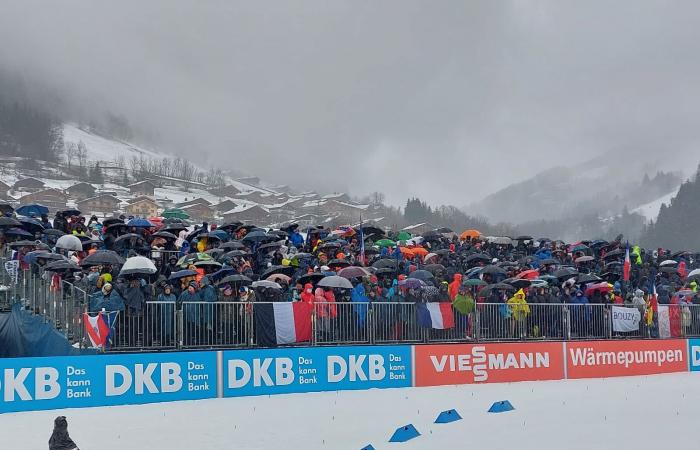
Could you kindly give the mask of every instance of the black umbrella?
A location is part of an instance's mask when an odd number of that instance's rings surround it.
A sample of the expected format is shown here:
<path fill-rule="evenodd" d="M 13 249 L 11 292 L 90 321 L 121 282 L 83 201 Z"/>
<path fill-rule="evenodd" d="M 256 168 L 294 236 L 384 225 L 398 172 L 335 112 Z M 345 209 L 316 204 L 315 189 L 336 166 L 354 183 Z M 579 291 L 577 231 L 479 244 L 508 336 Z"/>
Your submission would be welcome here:
<path fill-rule="evenodd" d="M 62 236 L 66 234 L 66 233 L 60 230 L 56 229 L 45 229 L 45 230 L 41 232 L 45 235 L 52 236 Z"/>
<path fill-rule="evenodd" d="M 463 259 L 465 263 L 469 263 L 474 261 L 478 261 L 489 262 L 492 260 L 492 257 L 486 254 L 482 253 L 476 253 L 467 256 Z"/>
<path fill-rule="evenodd" d="M 40 254 L 37 254 L 35 257 L 36 260 L 44 263 L 48 263 L 48 261 L 64 260 L 68 259 L 64 256 L 59 254 L 53 253 L 44 253 Z"/>
<path fill-rule="evenodd" d="M 260 230 L 256 231 L 252 231 L 245 235 L 245 236 L 242 240 L 247 242 L 256 243 L 272 240 L 276 240 L 276 237 L 271 236 L 264 231 Z"/>
<path fill-rule="evenodd" d="M 309 273 L 311 274 L 306 274 L 300 277 L 297 281 L 297 282 L 302 284 L 303 285 L 309 283 L 313 284 L 314 285 L 319 282 L 319 281 L 325 277 L 323 274 L 319 273 Z"/>
<path fill-rule="evenodd" d="M 221 246 L 217 247 L 225 250 L 241 250 L 246 248 L 245 244 L 239 241 L 230 241 L 219 245 Z"/>
<path fill-rule="evenodd" d="M 20 237 L 27 237 L 32 238 L 33 234 L 30 233 L 23 229 L 19 228 L 9 228 L 3 233 L 7 236 Z"/>
<path fill-rule="evenodd" d="M 21 228 L 22 228 L 32 233 L 36 233 L 44 231 L 44 226 L 38 221 L 34 219 L 22 217 L 18 219 L 21 224 Z"/>
<path fill-rule="evenodd" d="M 220 259 L 227 258 L 250 256 L 252 255 L 251 253 L 244 250 L 233 250 L 228 252 L 221 255 Z"/>
<path fill-rule="evenodd" d="M 0 227 L 18 227 L 22 226 L 21 222 L 20 222 L 14 218 L 10 217 L 0 217 Z"/>
<path fill-rule="evenodd" d="M 123 220 L 117 217 L 113 217 L 105 219 L 104 219 L 102 223 L 103 227 L 109 227 L 110 225 L 117 224 L 124 224 Z"/>
<path fill-rule="evenodd" d="M 276 274 L 283 274 L 291 277 L 294 274 L 295 268 L 291 266 L 278 265 L 270 267 L 263 272 L 260 276 L 261 279 L 266 279 L 270 276 Z"/>
<path fill-rule="evenodd" d="M 299 224 L 295 223 L 288 223 L 279 228 L 281 229 L 280 230 L 285 232 L 290 233 L 298 229 L 299 228 Z"/>
<path fill-rule="evenodd" d="M 227 222 L 218 227 L 217 229 L 220 229 L 231 232 L 232 230 L 236 230 L 240 228 L 240 226 L 244 224 L 241 222 L 236 221 L 232 222 Z"/>
<path fill-rule="evenodd" d="M 528 241 L 533 240 L 533 237 L 528 235 L 523 235 L 515 238 L 515 240 L 520 241 Z"/>
<path fill-rule="evenodd" d="M 172 272 L 169 278 L 169 280 L 175 280 L 187 277 L 193 276 L 197 276 L 199 274 L 195 271 L 191 270 L 179 270 L 181 271 Z"/>
<path fill-rule="evenodd" d="M 130 242 L 133 238 L 134 241 L 140 240 L 139 239 L 143 240 L 143 236 L 133 233 L 128 233 L 123 235 L 122 235 L 115 239 L 114 244 L 116 246 L 124 246 L 132 243 Z"/>
<path fill-rule="evenodd" d="M 35 241 L 23 239 L 24 240 L 20 240 L 12 242 L 9 245 L 14 248 L 19 247 L 32 246 L 36 246 L 41 242 L 39 241 Z"/>
<path fill-rule="evenodd" d="M 395 259 L 390 259 L 384 258 L 386 259 L 380 259 L 372 263 L 372 267 L 374 267 L 378 269 L 386 268 L 390 268 L 395 269 L 398 267 L 398 261 Z"/>
<path fill-rule="evenodd" d="M 388 267 L 384 268 L 376 269 L 374 273 L 377 276 L 381 276 L 392 275 L 396 274 L 397 269 Z"/>
<path fill-rule="evenodd" d="M 553 273 L 554 276 L 561 279 L 564 278 L 572 277 L 578 275 L 578 271 L 576 269 L 569 267 L 563 267 Z"/>
<path fill-rule="evenodd" d="M 508 284 L 512 286 L 517 289 L 521 289 L 523 288 L 530 287 L 531 283 L 531 281 L 527 279 L 513 278 L 509 278 L 511 279 L 507 279 L 502 282 L 504 284 Z"/>
<path fill-rule="evenodd" d="M 14 208 L 8 203 L 4 202 L 1 202 L 0 205 L 0 214 L 10 214 L 14 212 Z"/>
<path fill-rule="evenodd" d="M 509 284 L 501 283 L 496 283 L 487 286 L 482 289 L 478 294 L 479 297 L 483 297 L 487 296 L 494 290 L 506 290 L 515 291 L 516 289 L 515 287 Z"/>
<path fill-rule="evenodd" d="M 63 259 L 61 260 L 57 260 L 50 263 L 45 266 L 45 270 L 55 272 L 79 271 L 82 269 L 76 264 L 72 260 Z"/>
<path fill-rule="evenodd" d="M 256 250 L 256 251 L 269 250 L 267 251 L 278 248 L 282 246 L 282 242 L 276 241 L 278 242 L 273 242 L 264 244 L 259 246 Z"/>
<path fill-rule="evenodd" d="M 337 249 L 341 247 L 341 244 L 337 242 L 328 242 L 319 246 L 318 249 L 319 250 Z"/>
<path fill-rule="evenodd" d="M 225 251 L 224 249 L 218 248 L 214 248 L 212 249 L 206 250 L 204 253 L 211 255 L 213 258 L 218 259 Z"/>
<path fill-rule="evenodd" d="M 489 265 L 484 267 L 479 271 L 483 274 L 498 275 L 506 275 L 506 270 L 501 267 L 493 265 Z"/>
<path fill-rule="evenodd" d="M 187 234 L 185 238 L 188 242 L 191 242 L 192 240 L 193 239 L 199 235 L 205 232 L 204 228 L 198 228 Z"/>
<path fill-rule="evenodd" d="M 176 240 L 177 236 L 173 233 L 161 230 L 151 235 L 153 237 L 162 238 L 168 240 Z"/>
<path fill-rule="evenodd" d="M 382 229 L 375 226 L 362 226 L 362 231 L 364 236 L 373 235 L 381 236 L 385 235 L 385 233 Z M 358 230 L 360 229 L 359 227 Z"/>
<path fill-rule="evenodd" d="M 552 258 L 546 258 L 540 261 L 541 266 L 542 265 L 557 265 L 561 264 L 559 260 Z"/>
<path fill-rule="evenodd" d="M 202 261 L 198 261 L 194 262 L 194 266 L 197 267 L 219 267 L 219 268 L 223 266 L 221 263 L 214 260 L 200 260 Z"/>
<path fill-rule="evenodd" d="M 348 267 L 352 264 L 346 260 L 342 259 L 332 259 L 334 260 L 329 261 L 327 265 L 331 268 L 336 269 L 334 268 L 341 267 Z"/>
<path fill-rule="evenodd" d="M 605 254 L 604 259 L 607 259 L 616 257 L 621 256 L 626 254 L 626 251 L 624 251 L 621 249 L 617 249 L 615 250 L 614 250 Z"/>
<path fill-rule="evenodd" d="M 678 269 L 674 267 L 668 266 L 664 266 L 659 268 L 659 272 L 666 273 L 677 273 L 678 271 Z"/>
<path fill-rule="evenodd" d="M 126 233 L 128 229 L 127 225 L 123 223 L 114 223 L 105 227 L 105 232 L 111 234 L 118 235 L 121 233 Z"/>
<path fill-rule="evenodd" d="M 579 274 L 577 278 L 577 282 L 580 283 L 585 283 L 598 282 L 603 280 L 595 274 Z"/>
<path fill-rule="evenodd" d="M 158 232 L 164 232 L 169 233 L 175 235 L 179 234 L 182 231 L 187 230 L 187 226 L 186 226 L 182 224 L 170 224 L 162 229 Z"/>
<path fill-rule="evenodd" d="M 86 267 L 104 265 L 121 265 L 124 263 L 124 259 L 119 256 L 116 252 L 109 250 L 99 250 L 83 259 L 80 263 L 81 266 Z"/>
<path fill-rule="evenodd" d="M 444 272 L 445 271 L 445 267 L 443 265 L 439 264 L 431 264 L 423 266 L 423 269 L 433 274 L 436 274 L 440 272 Z"/>
<path fill-rule="evenodd" d="M 414 278 L 419 279 L 425 281 L 432 280 L 435 276 L 430 272 L 426 270 L 416 270 L 409 275 L 408 278 Z"/>
<path fill-rule="evenodd" d="M 244 275 L 240 274 L 232 274 L 234 275 L 229 275 L 223 278 L 217 282 L 218 285 L 227 284 L 240 284 L 247 285 L 252 283 L 252 280 L 248 277 Z"/>

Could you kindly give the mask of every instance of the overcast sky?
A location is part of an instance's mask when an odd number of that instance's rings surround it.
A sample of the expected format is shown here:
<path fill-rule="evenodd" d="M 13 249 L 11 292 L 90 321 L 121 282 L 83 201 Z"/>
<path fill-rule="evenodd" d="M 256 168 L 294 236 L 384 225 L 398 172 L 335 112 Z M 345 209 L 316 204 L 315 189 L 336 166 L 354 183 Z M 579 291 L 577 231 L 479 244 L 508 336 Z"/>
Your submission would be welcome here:
<path fill-rule="evenodd" d="M 670 145 L 700 157 L 698 146 L 700 102 L 700 3 L 693 1 L 485 1 L 333 0 L 305 1 L 59 1 L 0 0 L 0 65 L 23 75 L 31 87 L 35 82 L 56 91 L 66 107 L 86 115 L 113 111 L 160 138 L 173 153 L 187 154 L 202 164 L 236 168 L 270 181 L 326 191 L 345 190 L 357 195 L 380 190 L 395 204 L 404 203 L 407 196 L 419 196 L 433 203 L 466 204 L 514 181 L 524 179 L 542 169 L 608 151 L 633 147 L 645 152 L 664 152 Z"/>

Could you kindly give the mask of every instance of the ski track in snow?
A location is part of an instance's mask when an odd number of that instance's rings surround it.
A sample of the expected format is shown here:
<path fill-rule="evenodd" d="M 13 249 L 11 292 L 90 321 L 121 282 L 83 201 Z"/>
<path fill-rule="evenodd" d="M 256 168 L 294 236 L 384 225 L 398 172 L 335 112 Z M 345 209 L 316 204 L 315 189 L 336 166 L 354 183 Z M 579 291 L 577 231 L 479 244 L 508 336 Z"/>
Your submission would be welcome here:
<path fill-rule="evenodd" d="M 587 380 L 577 380 L 318 393 L 207 400 L 132 406 L 60 410 L 0 415 L 0 440 L 4 449 L 46 449 L 54 417 L 67 415 L 71 437 L 83 449 L 120 450 L 131 448 L 142 450 L 238 449 L 255 450 L 290 449 L 360 449 L 370 443 L 377 449 L 512 449 L 525 450 L 564 449 L 574 450 L 607 449 L 694 449 L 698 447 L 695 426 L 700 415 L 700 380 L 693 373 Z M 389 444 L 388 440 L 395 428 L 413 423 L 423 436 L 403 444 Z M 432 424 L 439 411 L 456 408 L 464 420 L 448 424 Z M 517 410 L 499 414 L 486 413 L 492 402 L 508 399 Z"/>

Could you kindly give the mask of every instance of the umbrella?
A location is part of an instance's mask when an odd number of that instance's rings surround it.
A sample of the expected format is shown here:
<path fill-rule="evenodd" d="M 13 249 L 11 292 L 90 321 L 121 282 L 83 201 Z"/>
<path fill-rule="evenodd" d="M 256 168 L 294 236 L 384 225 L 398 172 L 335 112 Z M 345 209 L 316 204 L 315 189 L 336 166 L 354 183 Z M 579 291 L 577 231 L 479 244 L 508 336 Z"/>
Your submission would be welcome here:
<path fill-rule="evenodd" d="M 71 235 L 65 235 L 58 238 L 55 246 L 56 248 L 75 251 L 82 251 L 82 244 L 79 238 L 75 236 Z"/>
<path fill-rule="evenodd" d="M 418 278 L 408 278 L 398 282 L 399 286 L 404 287 L 410 289 L 418 289 L 424 286 L 426 286 L 426 283 L 422 280 Z"/>
<path fill-rule="evenodd" d="M 128 226 L 123 223 L 117 222 L 109 225 L 104 228 L 105 232 L 107 233 L 119 235 L 121 233 L 126 233 L 128 229 Z"/>
<path fill-rule="evenodd" d="M 434 278 L 434 275 L 430 272 L 426 270 L 416 270 L 409 275 L 409 278 L 415 278 L 420 279 L 424 281 L 430 280 Z"/>
<path fill-rule="evenodd" d="M 488 284 L 484 281 L 478 278 L 473 278 L 465 280 L 462 284 L 465 286 L 484 286 Z"/>
<path fill-rule="evenodd" d="M 520 241 L 530 241 L 534 239 L 532 236 L 527 235 L 523 235 L 515 238 L 515 240 Z"/>
<path fill-rule="evenodd" d="M 329 261 L 327 265 L 332 268 L 334 269 L 340 267 L 349 267 L 351 263 L 343 259 L 334 259 L 330 261 Z"/>
<path fill-rule="evenodd" d="M 19 227 L 23 224 L 14 218 L 10 217 L 0 217 L 0 228 L 11 227 Z"/>
<path fill-rule="evenodd" d="M 239 241 L 230 241 L 220 245 L 218 248 L 226 250 L 241 250 L 246 248 L 245 244 Z"/>
<path fill-rule="evenodd" d="M 515 291 L 516 289 L 515 287 L 509 284 L 501 283 L 496 283 L 494 284 L 488 285 L 480 291 L 477 296 L 484 297 L 490 294 L 494 290 L 506 290 Z"/>
<path fill-rule="evenodd" d="M 11 214 L 14 212 L 14 208 L 8 203 L 4 202 L 0 202 L 0 214 Z"/>
<path fill-rule="evenodd" d="M 214 280 L 215 281 L 226 276 L 238 273 L 236 269 L 232 267 L 226 266 L 210 275 L 213 281 Z"/>
<path fill-rule="evenodd" d="M 63 217 L 80 216 L 82 212 L 76 209 L 65 209 L 67 210 L 63 210 L 58 213 L 59 214 Z"/>
<path fill-rule="evenodd" d="M 294 273 L 295 269 L 293 266 L 288 266 L 278 265 L 276 266 L 272 266 L 267 269 L 261 274 L 260 278 L 265 279 L 269 277 L 274 274 L 284 274 L 291 277 Z"/>
<path fill-rule="evenodd" d="M 460 313 L 465 315 L 471 313 L 474 309 L 475 304 L 474 299 L 464 296 L 459 296 L 454 299 L 452 303 L 453 308 Z"/>
<path fill-rule="evenodd" d="M 183 231 L 187 230 L 187 226 L 186 226 L 182 224 L 170 224 L 160 230 L 159 232 L 164 232 L 171 233 L 175 235 L 179 234 L 182 230 Z"/>
<path fill-rule="evenodd" d="M 57 260 L 50 263 L 45 266 L 45 270 L 53 272 L 80 271 L 82 269 L 72 261 L 67 259 L 60 259 L 62 260 Z"/>
<path fill-rule="evenodd" d="M 327 242 L 317 247 L 317 250 L 322 250 L 337 249 L 341 247 L 341 244 L 338 242 Z"/>
<path fill-rule="evenodd" d="M 276 239 L 263 231 L 252 231 L 245 236 L 242 240 L 247 242 L 251 242 L 256 243 L 261 242 L 272 239 Z"/>
<path fill-rule="evenodd" d="M 577 278 L 577 282 L 582 284 L 594 282 L 599 282 L 603 280 L 595 274 L 579 274 Z"/>
<path fill-rule="evenodd" d="M 181 209 L 175 208 L 171 208 L 173 209 L 167 209 L 160 215 L 164 218 L 190 219 L 190 217 L 186 212 Z"/>
<path fill-rule="evenodd" d="M 380 259 L 372 263 L 372 267 L 379 269 L 384 268 L 389 268 L 396 269 L 398 266 L 398 262 L 396 259 L 392 259 L 384 258 L 385 259 Z"/>
<path fill-rule="evenodd" d="M 83 259 L 80 263 L 81 267 L 86 267 L 102 265 L 121 265 L 125 263 L 124 259 L 119 256 L 116 252 L 109 250 L 99 250 Z"/>
<path fill-rule="evenodd" d="M 49 253 L 43 252 L 45 253 L 31 252 L 37 254 L 33 257 L 37 262 L 41 262 L 48 263 L 48 261 L 64 260 L 68 259 L 64 256 L 59 254 L 53 253 Z"/>
<path fill-rule="evenodd" d="M 44 226 L 38 220 L 26 217 L 21 217 L 17 219 L 21 224 L 21 227 L 32 233 L 38 233 L 44 231 Z"/>
<path fill-rule="evenodd" d="M 372 235 L 385 235 L 385 233 L 382 229 L 375 226 L 368 226 L 364 225 L 360 228 L 365 236 Z"/>
<path fill-rule="evenodd" d="M 154 226 L 151 222 L 144 218 L 136 218 L 129 220 L 126 225 L 129 227 L 146 228 L 150 228 Z"/>
<path fill-rule="evenodd" d="M 221 255 L 220 259 L 229 258 L 240 257 L 249 256 L 253 255 L 251 253 L 244 250 L 233 250 Z"/>
<path fill-rule="evenodd" d="M 688 279 L 692 278 L 696 278 L 700 279 L 700 269 L 694 269 L 689 273 L 687 277 Z"/>
<path fill-rule="evenodd" d="M 533 269 L 532 270 L 528 270 L 521 272 L 515 276 L 517 278 L 531 280 L 535 279 L 539 277 L 539 270 Z"/>
<path fill-rule="evenodd" d="M 494 244 L 499 245 L 512 245 L 512 239 L 508 237 L 494 237 L 489 240 Z"/>
<path fill-rule="evenodd" d="M 556 271 L 555 271 L 553 275 L 561 279 L 561 278 L 565 278 L 572 277 L 578 275 L 578 271 L 576 269 L 569 267 L 563 267 Z"/>
<path fill-rule="evenodd" d="M 469 263 L 475 261 L 479 261 L 490 262 L 492 259 L 492 257 L 486 254 L 482 253 L 476 253 L 468 256 L 464 259 L 464 263 Z"/>
<path fill-rule="evenodd" d="M 250 278 L 244 275 L 240 274 L 233 274 L 225 277 L 216 283 L 219 285 L 230 283 L 228 284 L 243 284 L 247 285 L 253 282 Z"/>
<path fill-rule="evenodd" d="M 297 282 L 302 284 L 303 285 L 307 283 L 310 283 L 314 285 L 319 282 L 319 281 L 325 277 L 323 274 L 319 273 L 309 273 L 311 274 L 306 274 L 302 276 L 297 279 Z"/>
<path fill-rule="evenodd" d="M 232 238 L 231 237 L 226 231 L 220 229 L 216 229 L 216 230 L 211 231 L 208 233 L 210 237 L 213 237 L 218 238 L 222 241 L 228 241 Z"/>
<path fill-rule="evenodd" d="M 385 238 L 386 239 L 381 239 L 375 242 L 375 246 L 376 245 L 382 248 L 387 247 L 392 247 L 396 246 L 396 242 Z"/>
<path fill-rule="evenodd" d="M 179 270 L 181 271 L 172 272 L 169 278 L 167 279 L 171 280 L 175 280 L 187 277 L 196 276 L 199 274 L 195 271 L 191 270 Z"/>
<path fill-rule="evenodd" d="M 194 230 L 186 235 L 185 240 L 187 240 L 189 242 L 190 242 L 196 237 L 201 234 L 205 232 L 204 228 L 198 228 Z"/>
<path fill-rule="evenodd" d="M 443 265 L 439 264 L 428 264 L 430 265 L 425 265 L 422 270 L 426 270 L 431 273 L 434 274 L 445 271 L 445 267 Z"/>
<path fill-rule="evenodd" d="M 223 265 L 219 262 L 212 259 L 208 260 L 201 260 L 194 262 L 194 266 L 197 267 L 216 267 L 221 268 Z"/>
<path fill-rule="evenodd" d="M 399 241 L 406 241 L 410 239 L 412 237 L 410 233 L 405 231 L 400 231 L 396 238 L 398 242 Z"/>
<path fill-rule="evenodd" d="M 218 248 L 214 248 L 212 249 L 206 250 L 204 253 L 211 255 L 213 258 L 218 259 L 219 259 L 221 255 L 225 252 L 223 249 Z"/>
<path fill-rule="evenodd" d="M 601 282 L 601 283 L 594 284 L 590 286 L 585 290 L 585 294 L 586 296 L 590 296 L 597 291 L 603 293 L 608 293 L 612 291 L 612 287 L 609 283 L 605 282 Z"/>
<path fill-rule="evenodd" d="M 107 227 L 114 224 L 124 224 L 123 220 L 117 217 L 112 217 L 110 218 L 104 219 L 102 223 L 103 227 Z"/>
<path fill-rule="evenodd" d="M 379 277 L 380 276 L 384 276 L 389 275 L 393 276 L 397 271 L 397 269 L 391 268 L 382 268 L 380 269 L 374 269 L 374 274 Z"/>
<path fill-rule="evenodd" d="M 679 263 L 677 261 L 668 259 L 670 260 L 665 260 L 660 263 L 659 265 L 660 267 L 671 266 L 675 266 Z"/>
<path fill-rule="evenodd" d="M 269 251 L 273 249 L 276 249 L 282 246 L 282 243 L 279 241 L 275 241 L 277 242 L 274 242 L 263 244 L 258 247 L 257 247 L 256 251 L 260 251 L 265 250 Z"/>
<path fill-rule="evenodd" d="M 261 281 L 256 281 L 252 283 L 252 287 L 256 289 L 259 288 L 269 288 L 282 290 L 282 288 L 278 283 L 266 280 L 259 280 Z"/>
<path fill-rule="evenodd" d="M 368 276 L 369 272 L 365 268 L 357 266 L 350 266 L 342 269 L 338 272 L 338 276 L 340 276 L 348 279 L 361 277 Z"/>
<path fill-rule="evenodd" d="M 62 236 L 66 234 L 62 231 L 57 229 L 46 229 L 42 231 L 42 234 L 49 236 Z"/>
<path fill-rule="evenodd" d="M 596 259 L 592 256 L 582 256 L 580 257 L 575 259 L 575 263 L 580 264 L 580 263 L 584 263 L 592 261 L 593 261 Z"/>
<path fill-rule="evenodd" d="M 127 259 L 126 260 L 121 268 L 120 275 L 143 274 L 153 274 L 157 272 L 157 269 L 152 261 L 148 258 L 141 256 L 135 256 Z"/>
<path fill-rule="evenodd" d="M 531 286 L 532 282 L 528 279 L 511 278 L 503 281 L 503 283 L 511 285 L 517 289 L 525 288 Z"/>
<path fill-rule="evenodd" d="M 493 265 L 490 265 L 483 267 L 480 272 L 483 274 L 500 275 L 506 275 L 506 270 L 501 267 L 500 267 Z"/>
<path fill-rule="evenodd" d="M 289 233 L 293 232 L 299 228 L 299 224 L 297 223 L 286 223 L 281 226 L 279 230 Z M 239 222 L 238 221 L 236 226 L 239 226 L 243 224 Z M 222 227 L 219 228 L 223 228 L 223 225 Z"/>
<path fill-rule="evenodd" d="M 343 277 L 337 276 L 328 276 L 324 278 L 317 283 L 317 286 L 322 287 L 334 288 L 343 289 L 353 289 L 352 283 L 347 279 Z"/>
<path fill-rule="evenodd" d="M 677 273 L 677 268 L 669 266 L 664 266 L 659 268 L 659 271 L 663 273 Z"/>
<path fill-rule="evenodd" d="M 614 250 L 605 254 L 604 259 L 607 259 L 624 255 L 626 254 L 626 252 L 620 249 L 615 249 L 617 250 Z"/>
<path fill-rule="evenodd" d="M 15 211 L 16 214 L 26 216 L 30 216 L 34 215 L 39 216 L 46 214 L 48 216 L 49 210 L 46 206 L 39 204 L 28 204 L 24 205 L 18 207 Z"/>
<path fill-rule="evenodd" d="M 544 258 L 546 259 L 542 259 L 540 262 L 541 265 L 556 265 L 561 264 L 560 261 L 557 260 L 552 258 Z"/>
<path fill-rule="evenodd" d="M 537 279 L 542 280 L 543 280 L 549 283 L 554 283 L 558 282 L 558 278 L 552 275 L 542 275 Z"/>
<path fill-rule="evenodd" d="M 120 247 L 128 245 L 132 245 L 131 240 L 134 240 L 133 245 L 135 245 L 136 241 L 145 239 L 141 235 L 133 233 L 128 233 L 118 237 L 114 241 L 114 246 Z"/>
<path fill-rule="evenodd" d="M 162 238 L 168 240 L 176 240 L 177 236 L 174 234 L 170 232 L 162 230 L 152 234 L 151 236 L 155 238 Z"/>
<path fill-rule="evenodd" d="M 13 248 L 29 246 L 36 246 L 41 243 L 39 242 L 41 241 L 33 241 L 24 239 L 22 240 L 15 241 L 9 244 Z"/>
<path fill-rule="evenodd" d="M 481 236 L 481 232 L 478 232 L 480 231 L 473 229 L 469 229 L 471 230 L 467 230 L 463 231 L 460 235 L 460 240 L 473 239 L 477 239 Z"/>
<path fill-rule="evenodd" d="M 275 282 L 279 283 L 282 282 L 288 285 L 291 281 L 291 277 L 281 273 L 275 273 L 266 278 L 266 280 Z"/>

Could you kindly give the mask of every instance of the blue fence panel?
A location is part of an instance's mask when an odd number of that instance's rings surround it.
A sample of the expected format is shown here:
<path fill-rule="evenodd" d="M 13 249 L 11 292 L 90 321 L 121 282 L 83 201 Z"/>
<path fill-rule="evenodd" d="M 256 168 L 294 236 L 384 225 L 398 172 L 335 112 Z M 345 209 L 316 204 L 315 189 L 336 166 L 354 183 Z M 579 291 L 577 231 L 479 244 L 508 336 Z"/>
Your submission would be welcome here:
<path fill-rule="evenodd" d="M 352 346 L 342 347 L 291 348 L 264 350 L 236 350 L 223 352 L 223 367 L 224 397 L 346 390 L 358 390 L 374 388 L 387 388 L 410 387 L 412 382 L 411 346 Z"/>
<path fill-rule="evenodd" d="M 156 353 L 101 355 L 72 357 L 0 359 L 0 413 L 7 412 L 132 404 L 202 399 L 216 397 L 217 389 L 217 364 L 215 352 L 188 352 L 184 353 Z"/>

